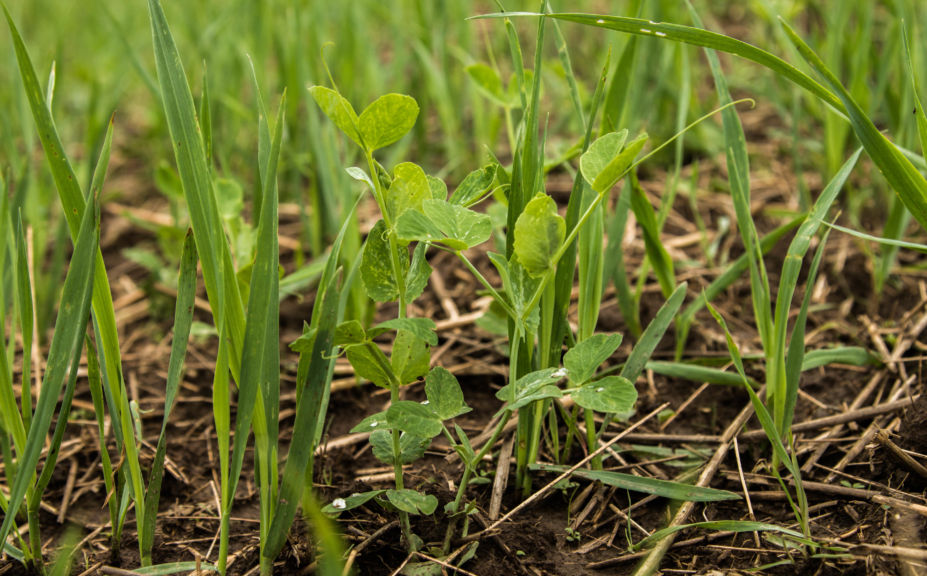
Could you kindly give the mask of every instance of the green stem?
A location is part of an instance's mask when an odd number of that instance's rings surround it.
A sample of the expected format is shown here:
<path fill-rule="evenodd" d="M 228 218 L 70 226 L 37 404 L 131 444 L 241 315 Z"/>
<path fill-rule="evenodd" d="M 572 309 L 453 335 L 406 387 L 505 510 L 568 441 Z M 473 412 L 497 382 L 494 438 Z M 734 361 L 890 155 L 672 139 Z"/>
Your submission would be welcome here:
<path fill-rule="evenodd" d="M 590 453 L 595 451 L 597 447 L 597 440 L 596 427 L 594 419 L 594 412 L 591 410 L 584 410 L 584 415 L 586 427 L 587 446 Z M 602 470 L 602 458 L 600 454 L 599 456 L 594 457 L 591 463 L 594 470 Z"/>
<path fill-rule="evenodd" d="M 465 463 L 465 468 L 450 512 L 451 518 L 446 534 L 442 550 L 445 555 L 449 554 L 451 539 L 459 517 L 458 514 L 469 482 L 478 465 L 495 444 L 513 414 L 512 410 L 506 410 L 496 427 L 491 437 L 476 454 L 471 462 Z"/>
<path fill-rule="evenodd" d="M 462 252 L 456 251 L 455 253 L 476 278 L 490 293 L 496 301 L 513 320 L 518 321 L 518 314 L 511 307 L 508 303 L 470 261 Z"/>
<path fill-rule="evenodd" d="M 399 294 L 399 318 L 405 318 L 407 314 L 407 304 L 404 277 L 402 270 L 398 243 L 396 238 L 390 213 L 387 209 L 385 193 L 376 170 L 377 165 L 371 152 L 367 152 L 366 157 L 371 179 L 374 185 L 374 195 L 384 221 L 389 232 L 388 240 L 390 249 L 390 259 Z"/>
<path fill-rule="evenodd" d="M 27 524 L 29 527 L 29 547 L 31 551 L 33 565 L 37 573 L 42 576 L 46 575 L 42 552 L 42 541 L 39 520 L 40 499 L 37 498 L 27 497 Z"/>

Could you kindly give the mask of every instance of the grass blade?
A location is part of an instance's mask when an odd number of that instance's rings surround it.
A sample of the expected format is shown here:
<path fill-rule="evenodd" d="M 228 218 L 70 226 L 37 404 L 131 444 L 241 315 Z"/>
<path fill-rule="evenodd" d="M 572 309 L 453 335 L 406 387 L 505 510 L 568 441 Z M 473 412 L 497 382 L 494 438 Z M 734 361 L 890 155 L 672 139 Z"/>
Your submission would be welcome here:
<path fill-rule="evenodd" d="M 672 321 L 685 298 L 687 286 L 685 282 L 677 287 L 659 310 L 654 318 L 648 326 L 633 349 L 620 373 L 621 376 L 633 382 L 638 378 Z"/>
<path fill-rule="evenodd" d="M 603 470 L 590 470 L 580 469 L 573 472 L 575 476 L 630 491 L 655 495 L 675 500 L 701 502 L 712 502 L 741 499 L 740 495 L 728 491 L 702 487 L 683 483 Z M 539 470 L 563 474 L 569 467 L 556 465 L 538 464 L 530 467 L 534 470 Z"/>
<path fill-rule="evenodd" d="M 875 164 L 915 218 L 923 228 L 927 229 L 927 180 L 914 166 L 877 128 L 849 92 L 823 62 L 787 23 L 779 20 L 789 38 L 799 51 L 803 58 L 819 73 L 844 104 L 850 122 L 858 138 Z"/>
<path fill-rule="evenodd" d="M 700 528 L 720 531 L 737 532 L 764 532 L 769 531 L 778 532 L 795 538 L 805 540 L 805 535 L 790 529 L 772 524 L 754 521 L 723 520 L 719 521 L 700 522 L 669 527 L 656 531 L 648 537 L 634 545 L 635 549 L 645 548 L 676 532 L 690 528 Z"/>
<path fill-rule="evenodd" d="M 161 93 L 178 169 L 191 219 L 198 252 L 202 265 L 205 283 L 214 318 L 218 316 L 218 282 L 224 281 L 226 321 L 231 346 L 230 361 L 233 376 L 238 379 L 244 330 L 244 309 L 235 274 L 222 275 L 222 265 L 234 270 L 230 250 L 223 231 L 195 111 L 194 102 L 175 43 L 159 0 L 148 0 L 155 56 Z"/>
<path fill-rule="evenodd" d="M 324 392 L 330 385 L 331 364 L 333 363 L 332 344 L 335 327 L 337 323 L 340 294 L 336 286 L 337 278 L 333 278 L 325 290 L 309 361 L 307 380 L 298 382 L 303 389 L 297 405 L 292 441 L 284 472 L 282 486 L 267 541 L 264 546 L 263 556 L 272 560 L 279 554 L 286 541 L 287 533 L 296 513 L 296 509 L 305 485 L 308 463 L 315 448 L 315 440 L 322 419 L 320 411 Z M 336 261 L 339 256 L 333 252 L 330 258 Z"/>
<path fill-rule="evenodd" d="M 36 406 L 33 422 L 28 432 L 24 449 L 17 464 L 18 471 L 10 491 L 9 505 L 0 530 L 0 542 L 5 542 L 38 464 L 39 457 L 45 442 L 59 397 L 69 368 L 75 365 L 75 358 L 79 360 L 92 297 L 95 260 L 94 256 L 98 253 L 99 235 L 99 221 L 98 206 L 94 197 L 92 208 L 84 212 L 75 249 L 65 282 L 41 391 Z"/>
<path fill-rule="evenodd" d="M 193 307 L 195 295 L 198 257 L 195 242 L 191 232 L 187 233 L 183 248 L 174 317 L 173 336 L 166 383 L 164 411 L 161 428 L 145 496 L 145 524 L 139 531 L 140 547 L 144 564 L 145 555 L 150 560 L 160 496 L 167 442 L 167 426 L 182 376 L 182 369 L 193 318 Z"/>

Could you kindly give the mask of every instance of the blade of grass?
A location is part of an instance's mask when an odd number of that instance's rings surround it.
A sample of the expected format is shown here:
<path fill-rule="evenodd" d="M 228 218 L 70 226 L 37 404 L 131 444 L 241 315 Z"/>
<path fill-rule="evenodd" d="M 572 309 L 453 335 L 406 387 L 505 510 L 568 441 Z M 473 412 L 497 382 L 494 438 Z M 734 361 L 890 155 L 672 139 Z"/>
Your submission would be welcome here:
<path fill-rule="evenodd" d="M 681 357 L 688 334 L 696 314 L 710 301 L 733 284 L 747 269 L 749 265 L 749 254 L 743 254 L 726 268 L 724 272 L 709 284 L 698 297 L 683 310 L 679 317 L 677 325 L 677 360 Z M 762 254 L 767 254 L 784 236 L 797 227 L 806 219 L 804 215 L 795 218 L 764 236 L 759 243 L 759 247 Z"/>
<path fill-rule="evenodd" d="M 790 416 L 789 397 L 797 393 L 797 388 L 789 392 L 787 361 L 787 356 L 798 354 L 797 351 L 786 353 L 789 347 L 787 343 L 789 315 L 805 255 L 810 247 L 811 241 L 823 222 L 833 203 L 856 164 L 863 149 L 858 149 L 841 167 L 822 192 L 813 206 L 808 217 L 799 228 L 790 245 L 782 267 L 777 295 L 773 322 L 774 338 L 771 344 L 772 348 L 767 348 L 768 394 L 767 402 L 773 407 L 773 415 L 782 434 L 787 434 L 791 420 Z M 791 370 L 795 380 L 790 383 L 797 385 L 797 378 L 801 363 L 800 357 Z M 799 344 L 803 353 L 804 347 L 803 327 Z M 795 329 L 800 325 L 797 319 Z M 809 282 L 808 294 L 811 287 Z"/>
<path fill-rule="evenodd" d="M 280 385 L 279 312 L 279 296 L 278 204 L 276 178 L 286 108 L 285 92 L 279 105 L 273 138 L 263 176 L 261 220 L 258 229 L 257 248 L 251 276 L 239 394 L 239 414 L 236 419 L 235 448 L 233 452 L 231 484 L 233 493 L 240 473 L 250 421 L 245 396 L 256 396 L 259 389 L 265 412 L 265 422 L 254 421 L 255 443 L 258 455 L 261 498 L 262 549 L 266 550 L 268 532 L 274 513 L 277 485 L 277 439 Z M 262 567 L 265 566 L 266 555 L 262 555 Z"/>
<path fill-rule="evenodd" d="M 1 3 L 11 34 L 22 80 L 27 98 L 45 155 L 51 171 L 72 238 L 76 242 L 86 206 L 85 199 L 61 142 L 43 92 L 39 84 L 33 65 L 23 41 L 5 5 Z M 112 296 L 102 256 L 98 249 L 94 265 L 93 310 L 94 328 L 100 342 L 104 369 L 102 373 L 105 390 L 112 413 L 119 414 L 125 404 L 125 387 L 122 377 L 121 362 Z M 97 163 L 89 196 L 93 197 L 100 193 L 108 164 L 112 127 L 111 119 L 107 137 Z M 133 460 L 130 453 L 129 463 L 133 486 L 140 487 L 141 482 L 137 459 Z M 114 430 L 118 449 L 123 444 L 123 436 L 133 437 L 131 428 L 116 426 Z"/>
<path fill-rule="evenodd" d="M 310 354 L 307 379 L 296 383 L 302 390 L 297 406 L 292 441 L 285 466 L 282 486 L 269 533 L 269 539 L 265 544 L 262 554 L 271 561 L 279 554 L 286 541 L 288 530 L 294 519 L 307 476 L 307 465 L 314 450 L 318 427 L 322 421 L 320 417 L 324 391 L 330 387 L 331 364 L 333 363 L 332 346 L 333 337 L 338 318 L 339 291 L 336 286 L 337 278 L 333 277 L 325 290 L 312 349 Z M 329 259 L 336 262 L 339 256 L 333 252 Z"/>
<path fill-rule="evenodd" d="M 145 525 L 139 529 L 140 549 L 142 553 L 142 564 L 150 563 L 162 482 L 167 443 L 167 427 L 182 377 L 182 370 L 192 323 L 198 259 L 195 242 L 192 233 L 188 231 L 183 247 L 174 316 L 173 337 L 166 381 L 164 411 L 161 428 L 150 473 L 148 486 L 145 496 Z"/>
<path fill-rule="evenodd" d="M 47 358 L 46 369 L 32 424 L 28 432 L 23 452 L 19 454 L 16 476 L 10 490 L 9 506 L 0 529 L 0 542 L 5 542 L 27 490 L 32 482 L 61 391 L 69 369 L 79 361 L 92 298 L 95 260 L 99 241 L 99 217 L 97 200 L 94 196 L 92 207 L 84 212 L 77 241 L 66 278 L 54 334 Z"/>
<path fill-rule="evenodd" d="M 850 122 L 858 138 L 875 164 L 915 218 L 923 228 L 927 229 L 927 180 L 914 166 L 877 128 L 849 92 L 818 56 L 785 21 L 779 20 L 789 38 L 802 56 L 823 78 L 844 104 Z"/>
<path fill-rule="evenodd" d="M 734 341 L 725 321 L 718 311 L 709 302 L 707 306 L 709 311 L 721 327 L 725 334 L 728 349 L 737 372 L 740 376 L 749 395 L 756 415 L 770 442 L 779 463 L 785 466 L 792 475 L 796 490 L 797 504 L 793 499 L 785 483 L 780 476 L 777 467 L 770 467 L 771 471 L 777 478 L 802 528 L 802 533 L 807 537 L 810 531 L 807 514 L 807 501 L 797 463 L 791 458 L 782 441 L 774 421 L 760 398 L 750 385 L 744 369 L 742 358 L 739 349 Z"/>

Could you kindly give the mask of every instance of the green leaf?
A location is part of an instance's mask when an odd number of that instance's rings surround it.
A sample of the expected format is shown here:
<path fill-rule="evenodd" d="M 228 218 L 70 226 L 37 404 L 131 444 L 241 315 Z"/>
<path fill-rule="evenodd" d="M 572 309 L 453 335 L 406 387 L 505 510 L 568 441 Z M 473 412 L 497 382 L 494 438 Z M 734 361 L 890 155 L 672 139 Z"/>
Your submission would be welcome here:
<path fill-rule="evenodd" d="M 638 222 L 641 226 L 646 252 L 665 298 L 672 293 L 675 282 L 675 277 L 672 260 L 660 238 L 660 226 L 654 209 L 639 183 L 636 174 L 632 173 L 631 178 L 630 201 L 631 207 Z"/>
<path fill-rule="evenodd" d="M 369 501 L 385 492 L 385 490 L 374 490 L 362 493 L 355 493 L 345 498 L 337 498 L 327 505 L 322 508 L 322 512 L 332 516 L 336 516 L 341 513 L 361 506 L 365 504 Z"/>
<path fill-rule="evenodd" d="M 515 223 L 514 238 L 514 255 L 531 277 L 541 277 L 554 265 L 553 258 L 563 242 L 565 235 L 565 222 L 557 211 L 557 206 L 553 199 L 545 194 L 539 193 L 527 204 Z"/>
<path fill-rule="evenodd" d="M 483 63 L 477 63 L 466 67 L 466 72 L 474 82 L 479 91 L 485 96 L 499 105 L 504 107 L 508 107 L 512 105 L 512 98 L 504 91 L 501 79 L 495 69 Z"/>
<path fill-rule="evenodd" d="M 350 434 L 363 433 L 371 433 L 379 429 L 383 429 L 387 428 L 386 419 L 386 412 L 384 411 L 368 416 L 352 428 L 349 432 Z"/>
<path fill-rule="evenodd" d="M 502 410 L 514 411 L 535 401 L 550 398 L 559 398 L 563 396 L 563 392 L 554 384 L 558 382 L 566 376 L 566 370 L 562 369 L 549 368 L 532 372 L 518 379 L 514 384 L 510 383 L 502 388 L 496 393 L 496 397 L 507 404 Z"/>
<path fill-rule="evenodd" d="M 706 382 L 712 384 L 730 386 L 741 386 L 743 382 L 742 378 L 735 372 L 729 372 L 713 367 L 677 362 L 648 361 L 645 365 L 647 369 L 659 374 L 673 378 L 677 378 L 702 383 Z M 760 385 L 751 379 L 749 384 L 755 388 Z"/>
<path fill-rule="evenodd" d="M 470 411 L 464 400 L 464 396 L 456 377 L 449 371 L 442 367 L 435 367 L 428 374 L 426 378 L 425 391 L 429 407 L 440 420 L 448 420 Z"/>
<path fill-rule="evenodd" d="M 636 381 L 653 352 L 668 328 L 685 298 L 687 283 L 682 283 L 677 287 L 657 313 L 642 335 L 633 349 L 619 375 L 632 382 Z"/>
<path fill-rule="evenodd" d="M 460 183 L 448 199 L 450 203 L 467 207 L 471 206 L 483 198 L 491 189 L 496 176 L 497 164 L 490 164 L 470 172 Z"/>
<path fill-rule="evenodd" d="M 387 423 L 390 428 L 400 430 L 422 438 L 432 438 L 440 434 L 443 429 L 442 421 L 429 406 L 412 401 L 398 401 L 391 404 L 387 412 Z"/>
<path fill-rule="evenodd" d="M 399 140 L 413 127 L 418 116 L 419 108 L 414 98 L 406 95 L 396 94 L 387 94 L 378 98 L 367 107 L 360 115 L 358 119 L 358 124 L 366 149 L 370 152 L 387 146 Z"/>
<path fill-rule="evenodd" d="M 601 194 L 610 190 L 628 171 L 648 140 L 648 134 L 642 133 L 624 147 L 619 154 L 612 159 L 607 165 L 600 170 L 591 184 L 592 189 Z"/>
<path fill-rule="evenodd" d="M 149 478 L 149 483 L 145 496 L 145 509 L 147 513 L 144 518 L 146 526 L 139 531 L 140 547 L 147 555 L 151 554 L 159 504 L 167 445 L 167 426 L 181 382 L 183 366 L 193 319 L 198 259 L 192 231 L 188 231 L 183 247 L 174 316 L 173 334 L 165 390 L 164 410 L 161 429 Z"/>
<path fill-rule="evenodd" d="M 802 371 L 806 371 L 823 366 L 834 364 L 841 364 L 855 366 L 876 366 L 880 364 L 879 357 L 863 347 L 858 347 L 848 346 L 808 351 L 804 356 L 801 368 Z"/>
<path fill-rule="evenodd" d="M 430 175 L 426 175 L 427 181 L 428 181 L 431 194 L 431 198 L 435 199 L 446 200 L 448 191 L 446 183 L 439 178 Z"/>
<path fill-rule="evenodd" d="M 402 464 L 408 464 L 417 461 L 422 457 L 432 441 L 431 437 L 421 437 L 403 432 L 400 436 L 400 460 Z M 395 456 L 393 451 L 392 436 L 390 431 L 383 429 L 372 432 L 369 439 L 374 456 L 383 463 L 391 465 L 395 463 Z"/>
<path fill-rule="evenodd" d="M 611 132 L 600 137 L 593 142 L 580 158 L 580 170 L 585 181 L 592 187 L 598 177 L 614 159 L 618 157 L 628 137 L 628 130 L 624 129 L 617 132 Z"/>
<path fill-rule="evenodd" d="M 419 243 L 413 251 L 412 259 L 405 280 L 405 296 L 407 302 L 411 302 L 417 299 L 424 291 L 432 271 L 432 268 L 428 262 L 426 255 L 428 245 L 425 243 Z M 405 214 L 418 214 L 417 212 L 409 211 Z"/>
<path fill-rule="evenodd" d="M 394 223 L 406 210 L 414 210 L 421 211 L 423 201 L 432 197 L 430 185 L 424 171 L 417 165 L 407 161 L 396 166 L 393 171 L 393 180 L 386 193 L 386 208 Z"/>
<path fill-rule="evenodd" d="M 564 356 L 564 365 L 568 371 L 570 381 L 577 385 L 585 383 L 594 375 L 598 367 L 614 354 L 622 342 L 622 334 L 596 334 L 579 343 L 568 351 Z"/>
<path fill-rule="evenodd" d="M 431 221 L 448 238 L 440 240 L 451 248 L 457 250 L 462 250 L 481 244 L 490 238 L 492 231 L 492 222 L 489 216 L 443 200 L 430 199 L 423 202 L 422 207 L 423 212 Z"/>
<path fill-rule="evenodd" d="M 400 329 L 393 343 L 392 351 L 390 359 L 393 371 L 399 381 L 400 385 L 408 384 L 424 376 L 428 371 L 430 364 L 430 348 L 425 340 L 408 330 Z"/>
<path fill-rule="evenodd" d="M 741 499 L 740 495 L 727 491 L 700 487 L 688 484 L 609 471 L 580 469 L 573 472 L 575 476 L 626 490 L 654 495 L 679 501 L 710 502 Z M 530 468 L 557 473 L 564 473 L 569 467 L 556 465 L 538 464 Z"/>
<path fill-rule="evenodd" d="M 407 210 L 398 218 L 395 224 L 395 228 L 397 236 L 401 241 L 406 242 L 416 241 L 421 242 L 440 242 L 444 240 L 445 236 L 435 223 L 423 213 L 415 210 Z"/>
<path fill-rule="evenodd" d="M 362 344 L 367 340 L 367 336 L 360 322 L 356 320 L 351 320 L 340 323 L 336 328 L 333 345 L 339 346 L 349 346 Z"/>
<path fill-rule="evenodd" d="M 132 570 L 134 573 L 146 576 L 166 576 L 183 572 L 204 571 L 215 572 L 219 570 L 216 566 L 202 562 L 186 561 L 188 562 L 180 562 L 160 564 L 152 566 L 139 567 Z"/>
<path fill-rule="evenodd" d="M 631 416 L 638 395 L 633 383 L 620 376 L 608 376 L 594 382 L 589 382 L 576 390 L 572 391 L 572 396 L 576 404 L 586 409 L 598 412 L 616 414 L 622 417 Z"/>
<path fill-rule="evenodd" d="M 346 355 L 353 368 L 357 376 L 368 380 L 378 386 L 388 389 L 390 385 L 391 375 L 388 371 L 389 363 L 381 350 L 375 345 L 369 343 L 364 345 L 351 347 L 347 349 Z"/>
<path fill-rule="evenodd" d="M 381 219 L 375 225 L 368 235 L 364 246 L 360 268 L 364 288 L 371 299 L 378 302 L 388 302 L 398 298 L 399 293 L 397 280 L 394 275 L 391 263 L 391 254 L 385 221 Z M 408 253 L 404 250 L 400 250 L 399 254 L 404 268 L 408 266 Z"/>
<path fill-rule="evenodd" d="M 0 543 L 5 542 L 28 488 L 34 479 L 40 455 L 45 443 L 61 390 L 68 377 L 68 371 L 76 370 L 82 347 L 90 310 L 94 282 L 95 264 L 94 257 L 98 251 L 99 241 L 99 206 L 96 197 L 84 212 L 71 261 L 65 281 L 40 393 L 35 408 L 24 451 L 20 454 L 17 463 L 18 472 L 14 478 L 0 532 Z"/>
<path fill-rule="evenodd" d="M 365 141 L 358 129 L 359 119 L 351 103 L 335 90 L 321 86 L 313 86 L 308 90 L 319 107 L 323 112 L 343 133 L 360 147 L 369 150 L 369 144 L 365 148 Z"/>
<path fill-rule="evenodd" d="M 333 363 L 332 349 L 341 293 L 338 289 L 338 277 L 332 277 L 322 293 L 323 302 L 318 314 L 317 334 L 312 351 L 301 354 L 300 360 L 309 364 L 305 379 L 297 379 L 298 390 L 296 411 L 292 430 L 293 438 L 288 451 L 279 492 L 262 554 L 265 558 L 276 559 L 286 542 L 287 535 L 295 517 L 301 494 L 312 480 L 312 456 L 321 435 L 319 428 L 325 424 L 324 416 L 327 406 L 326 396 L 330 391 Z M 272 461 L 270 465 L 276 467 L 277 463 Z M 279 406 L 279 397 L 276 401 Z"/>
<path fill-rule="evenodd" d="M 369 337 L 372 339 L 388 331 L 393 330 L 397 331 L 404 330 L 412 333 L 417 337 L 432 346 L 437 345 L 438 341 L 437 333 L 435 333 L 436 325 L 430 318 L 397 318 L 380 323 L 369 331 Z"/>
<path fill-rule="evenodd" d="M 387 499 L 398 509 L 412 514 L 419 514 L 430 515 L 436 510 L 438 503 L 437 498 L 432 495 L 428 495 L 409 489 L 401 490 L 386 490 Z"/>

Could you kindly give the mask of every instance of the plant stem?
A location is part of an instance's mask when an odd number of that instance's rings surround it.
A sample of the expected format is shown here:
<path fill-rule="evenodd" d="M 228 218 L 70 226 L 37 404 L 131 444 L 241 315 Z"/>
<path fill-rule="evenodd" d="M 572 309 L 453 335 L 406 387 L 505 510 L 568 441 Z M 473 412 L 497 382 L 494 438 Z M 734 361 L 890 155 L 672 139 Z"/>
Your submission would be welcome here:
<path fill-rule="evenodd" d="M 496 427 L 491 437 L 476 454 L 471 462 L 465 463 L 465 468 L 450 512 L 451 518 L 446 534 L 442 550 L 443 554 L 447 555 L 450 550 L 451 539 L 459 517 L 458 515 L 469 482 L 476 468 L 485 456 L 494 446 L 513 413 L 511 410 L 506 410 Z"/>
<path fill-rule="evenodd" d="M 501 295 L 489 282 L 461 251 L 454 252 L 458 257 L 467 267 L 476 278 L 490 293 L 493 297 L 505 311 L 513 320 L 518 321 L 518 315 Z"/>

